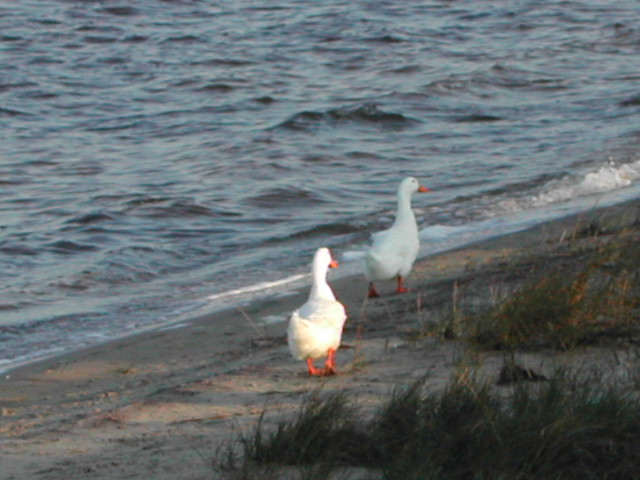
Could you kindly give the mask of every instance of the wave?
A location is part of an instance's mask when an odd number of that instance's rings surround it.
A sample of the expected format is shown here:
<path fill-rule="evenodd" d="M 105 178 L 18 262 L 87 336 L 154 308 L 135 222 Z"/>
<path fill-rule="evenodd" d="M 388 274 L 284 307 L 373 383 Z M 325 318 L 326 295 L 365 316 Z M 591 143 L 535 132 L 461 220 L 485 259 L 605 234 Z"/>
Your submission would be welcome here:
<path fill-rule="evenodd" d="M 140 14 L 140 11 L 134 7 L 121 5 L 120 6 L 116 6 L 101 8 L 100 12 L 116 16 L 135 16 Z"/>
<path fill-rule="evenodd" d="M 46 245 L 46 249 L 54 253 L 63 254 L 67 254 L 67 255 L 86 252 L 91 251 L 95 251 L 99 249 L 92 245 L 66 240 L 60 240 Z"/>
<path fill-rule="evenodd" d="M 554 203 L 562 202 L 574 199 L 578 197 L 583 197 L 605 193 L 628 187 L 632 185 L 640 179 L 640 160 L 630 163 L 618 165 L 612 162 L 586 174 L 576 182 L 572 180 L 567 184 L 567 180 L 561 181 L 559 185 L 554 184 L 549 186 L 550 188 L 534 197 L 532 201 L 532 206 L 538 207 Z"/>
<path fill-rule="evenodd" d="M 500 87 L 510 89 L 518 89 L 536 91 L 551 91 L 564 90 L 568 88 L 562 78 L 550 76 L 550 73 L 532 71 L 501 64 L 495 64 L 488 68 L 484 68 L 462 74 L 452 74 L 444 78 L 433 81 L 426 86 L 427 93 L 437 95 L 452 92 L 465 92 L 477 88 L 493 88 Z"/>
<path fill-rule="evenodd" d="M 19 244 L 10 244 L 8 245 L 4 244 L 0 249 L 0 253 L 5 254 L 11 256 L 15 255 L 32 256 L 38 256 L 41 252 L 29 247 Z"/>
<path fill-rule="evenodd" d="M 31 113 L 23 111 L 0 107 L 0 116 L 18 117 L 19 116 L 34 116 Z"/>
<path fill-rule="evenodd" d="M 504 120 L 506 118 L 498 116 L 487 114 L 469 114 L 471 115 L 466 115 L 455 117 L 451 120 L 455 123 L 468 123 L 491 122 L 495 122 Z"/>
<path fill-rule="evenodd" d="M 256 284 L 250 285 L 240 288 L 229 290 L 219 293 L 210 295 L 206 299 L 210 306 L 215 302 L 222 300 L 227 300 L 232 297 L 237 297 L 260 293 L 267 295 L 284 286 L 296 283 L 306 278 L 310 277 L 310 275 L 305 273 L 293 275 L 280 279 L 271 281 L 267 281 Z"/>
<path fill-rule="evenodd" d="M 385 34 L 387 35 L 383 35 L 366 38 L 365 41 L 375 43 L 388 44 L 403 43 L 407 41 L 406 39 L 390 34 Z"/>
<path fill-rule="evenodd" d="M 619 106 L 624 107 L 635 107 L 640 106 L 640 95 L 637 95 L 622 101 L 618 103 Z"/>
<path fill-rule="evenodd" d="M 200 88 L 199 91 L 203 92 L 212 93 L 221 93 L 221 94 L 230 92 L 236 89 L 235 87 L 226 83 L 219 83 L 210 83 Z"/>
<path fill-rule="evenodd" d="M 178 199 L 167 197 L 154 197 L 146 196 L 128 201 L 124 213 L 133 214 L 140 217 L 168 218 L 201 217 L 230 217 L 241 216 L 237 212 L 214 209 L 194 201 L 189 198 Z"/>
<path fill-rule="evenodd" d="M 347 222 L 337 222 L 335 223 L 321 224 L 308 229 L 293 233 L 288 238 L 297 239 L 302 239 L 310 237 L 323 236 L 334 236 L 358 233 L 361 231 L 361 227 Z"/>
<path fill-rule="evenodd" d="M 86 225 L 98 223 L 106 221 L 112 221 L 116 219 L 116 217 L 110 213 L 98 211 L 82 214 L 68 220 L 64 223 L 73 224 Z"/>
<path fill-rule="evenodd" d="M 454 202 L 456 210 L 455 218 L 459 221 L 469 221 L 496 218 L 544 208 L 570 206 L 570 204 L 584 204 L 595 199 L 599 202 L 604 195 L 617 194 L 637 183 L 640 179 L 640 160 L 628 163 L 617 163 L 610 161 L 605 165 L 600 165 L 581 175 L 565 175 L 561 177 L 546 174 L 525 182 L 518 182 L 490 191 L 486 191 L 480 196 L 459 197 Z M 443 218 L 447 218 L 445 211 Z"/>
<path fill-rule="evenodd" d="M 207 43 L 207 41 L 204 37 L 193 35 L 185 34 L 187 35 L 183 35 L 171 36 L 166 38 L 159 43 L 165 43 Z"/>
<path fill-rule="evenodd" d="M 386 128 L 404 128 L 420 122 L 411 118 L 399 113 L 382 110 L 376 103 L 367 103 L 351 107 L 344 107 L 322 111 L 304 111 L 296 114 L 292 117 L 276 126 L 275 128 L 281 128 L 298 131 L 303 130 L 307 130 L 324 126 L 341 126 L 347 123 L 367 125 L 374 125 Z"/>
<path fill-rule="evenodd" d="M 313 205 L 324 201 L 312 192 L 304 189 L 293 187 L 276 187 L 264 191 L 247 199 L 247 203 L 257 207 L 266 208 L 283 208 L 290 209 L 294 206 L 307 205 Z"/>

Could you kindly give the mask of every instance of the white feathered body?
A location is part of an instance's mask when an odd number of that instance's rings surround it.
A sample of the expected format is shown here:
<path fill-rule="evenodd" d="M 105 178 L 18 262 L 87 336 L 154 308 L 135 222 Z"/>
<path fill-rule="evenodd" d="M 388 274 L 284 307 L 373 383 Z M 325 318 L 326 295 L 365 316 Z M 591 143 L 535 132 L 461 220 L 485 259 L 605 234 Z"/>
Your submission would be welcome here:
<path fill-rule="evenodd" d="M 337 300 L 326 280 L 327 273 L 329 266 L 334 264 L 328 248 L 321 248 L 316 251 L 313 262 L 312 273 L 312 283 L 308 300 L 298 309 L 293 312 L 290 318 L 287 335 L 289 348 L 294 357 L 300 359 L 314 359 L 327 356 L 330 349 L 337 350 L 340 344 L 344 325 L 347 317 L 344 306 Z"/>
<path fill-rule="evenodd" d="M 308 301 L 301 307 L 292 313 L 288 328 L 288 342 L 290 350 L 293 356 L 298 359 L 310 358 L 314 359 L 326 356 L 329 349 L 337 350 L 340 344 L 344 325 L 346 318 L 346 313 L 343 305 L 335 300 L 323 298 L 315 298 Z"/>
<path fill-rule="evenodd" d="M 376 233 L 372 237 L 372 244 L 365 257 L 365 274 L 369 281 L 387 280 L 398 276 L 406 277 L 410 272 L 419 252 L 419 242 L 418 229 L 414 218 L 402 223 L 396 222 L 390 229 Z"/>
<path fill-rule="evenodd" d="M 407 177 L 400 183 L 397 193 L 397 210 L 393 225 L 388 229 L 372 235 L 372 244 L 365 256 L 365 275 L 370 282 L 390 279 L 399 276 L 403 278 L 409 274 L 419 251 L 419 231 L 411 205 L 411 196 L 417 191 L 429 191 L 425 188 L 420 186 L 417 180 L 412 177 Z"/>

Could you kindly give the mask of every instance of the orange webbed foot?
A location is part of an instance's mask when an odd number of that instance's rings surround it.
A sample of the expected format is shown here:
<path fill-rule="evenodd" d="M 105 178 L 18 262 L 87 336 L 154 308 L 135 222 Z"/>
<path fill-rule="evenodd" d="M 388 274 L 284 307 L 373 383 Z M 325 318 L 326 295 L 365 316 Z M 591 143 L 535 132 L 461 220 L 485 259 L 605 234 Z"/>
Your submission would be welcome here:
<path fill-rule="evenodd" d="M 409 291 L 409 289 L 404 286 L 403 279 L 401 276 L 398 276 L 397 279 L 397 287 L 396 292 L 399 293 L 408 293 Z"/>
<path fill-rule="evenodd" d="M 323 372 L 323 376 L 337 375 L 337 372 L 335 362 L 336 349 L 330 348 L 327 353 L 327 359 L 324 368 Z"/>
<path fill-rule="evenodd" d="M 314 366 L 312 358 L 307 358 L 306 361 L 308 369 L 308 372 L 310 376 L 323 376 L 326 368 L 325 366 L 325 369 L 319 369 Z"/>

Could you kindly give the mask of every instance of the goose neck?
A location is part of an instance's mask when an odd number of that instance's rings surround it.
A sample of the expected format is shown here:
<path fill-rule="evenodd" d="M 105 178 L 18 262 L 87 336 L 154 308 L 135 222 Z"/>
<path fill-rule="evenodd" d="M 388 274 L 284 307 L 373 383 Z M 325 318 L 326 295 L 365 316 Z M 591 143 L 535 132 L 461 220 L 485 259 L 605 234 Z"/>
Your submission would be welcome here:
<path fill-rule="evenodd" d="M 333 292 L 328 284 L 326 280 L 327 271 L 327 267 L 314 266 L 312 273 L 312 286 L 310 294 L 310 298 L 318 298 L 335 299 Z"/>
<path fill-rule="evenodd" d="M 413 211 L 411 207 L 411 195 L 404 191 L 400 191 L 398 194 L 398 201 L 397 208 L 395 224 L 415 223 L 415 217 Z"/>

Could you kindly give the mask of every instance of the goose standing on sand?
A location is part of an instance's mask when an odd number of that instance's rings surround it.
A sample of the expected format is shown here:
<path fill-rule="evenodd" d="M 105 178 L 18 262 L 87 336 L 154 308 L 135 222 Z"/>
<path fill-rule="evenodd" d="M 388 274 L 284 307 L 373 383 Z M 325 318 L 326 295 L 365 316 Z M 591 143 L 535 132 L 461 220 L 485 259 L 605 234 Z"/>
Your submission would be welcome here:
<path fill-rule="evenodd" d="M 411 198 L 414 192 L 426 192 L 430 190 L 422 186 L 414 177 L 407 177 L 400 183 L 397 194 L 397 210 L 394 223 L 390 228 L 372 235 L 372 245 L 365 255 L 365 274 L 369 282 L 368 298 L 378 297 L 380 293 L 375 289 L 374 281 L 397 278 L 397 293 L 403 293 L 408 291 L 404 285 L 404 280 L 411 270 L 419 250 L 419 239 L 417 223 L 411 205 Z"/>
<path fill-rule="evenodd" d="M 326 376 L 336 374 L 335 361 L 335 354 L 340 344 L 345 321 L 347 317 L 344 306 L 337 301 L 331 288 L 327 283 L 326 278 L 329 267 L 337 267 L 337 262 L 333 259 L 328 248 L 320 248 L 315 252 L 312 268 L 312 285 L 308 300 L 298 309 L 292 313 L 287 332 L 289 349 L 296 359 L 306 360 L 309 375 Z M 319 369 L 314 366 L 313 359 L 327 357 L 324 369 Z"/>

